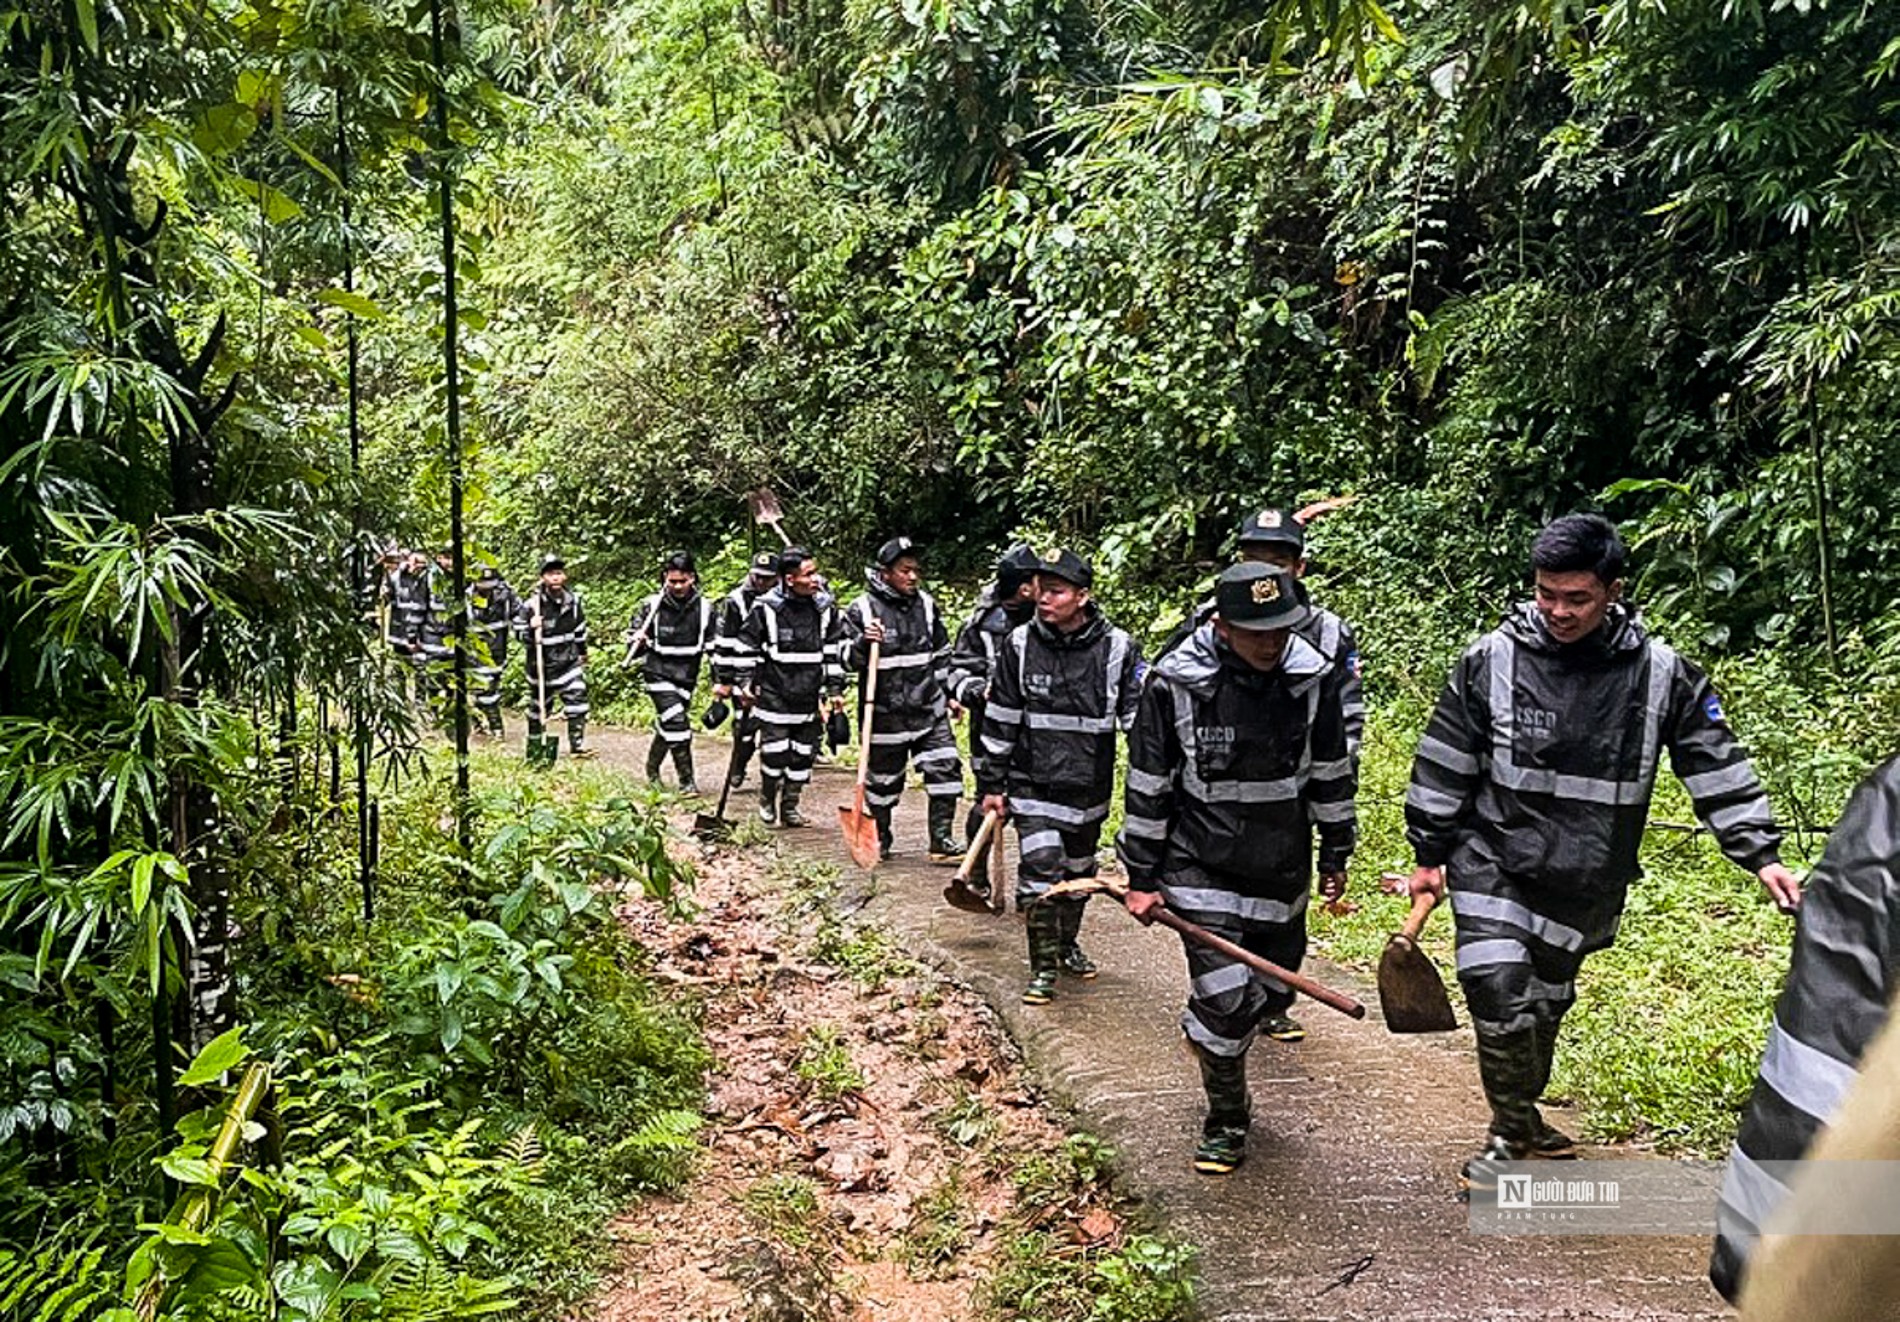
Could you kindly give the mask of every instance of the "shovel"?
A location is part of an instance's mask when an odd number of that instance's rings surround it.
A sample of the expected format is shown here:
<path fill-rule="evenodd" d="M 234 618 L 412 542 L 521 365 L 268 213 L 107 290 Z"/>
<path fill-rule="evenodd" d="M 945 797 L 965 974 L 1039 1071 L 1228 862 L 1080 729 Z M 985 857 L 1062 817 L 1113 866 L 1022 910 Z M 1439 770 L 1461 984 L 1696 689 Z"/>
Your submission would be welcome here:
<path fill-rule="evenodd" d="M 1151 911 L 1154 921 L 1175 931 L 1188 941 L 1223 954 L 1282 984 L 1288 988 L 1356 1020 L 1366 1017 L 1366 1009 L 1362 1003 L 1315 980 L 1271 962 L 1180 916 L 1164 905 Z M 1127 895 L 1127 886 L 1100 878 L 1058 883 L 1047 890 L 1039 903 L 1062 896 L 1106 893 L 1120 899 Z"/>
<path fill-rule="evenodd" d="M 772 526 L 786 548 L 791 545 L 791 540 L 782 527 L 783 510 L 775 493 L 768 487 L 760 487 L 747 498 L 756 523 Z"/>
<path fill-rule="evenodd" d="M 530 734 L 527 739 L 526 758 L 529 766 L 544 769 L 553 767 L 558 755 L 559 739 L 547 732 L 549 713 L 546 696 L 546 667 L 543 643 L 543 618 L 540 606 L 540 595 L 536 592 L 533 625 L 536 653 L 537 711 L 538 723 L 542 728 L 542 734 Z"/>
<path fill-rule="evenodd" d="M 873 641 L 869 646 L 863 695 L 863 714 L 860 731 L 861 747 L 853 803 L 848 806 L 839 806 L 838 811 L 845 842 L 854 862 L 866 870 L 875 868 L 881 857 L 881 846 L 875 821 L 866 811 L 865 799 L 873 737 L 880 643 Z"/>
<path fill-rule="evenodd" d="M 1413 897 L 1412 908 L 1400 930 L 1390 937 L 1378 965 L 1377 982 L 1382 1011 L 1389 1031 L 1395 1034 L 1433 1033 L 1453 1031 L 1457 1025 L 1442 978 L 1430 959 L 1415 943 L 1437 901 L 1433 895 L 1426 893 Z"/>
<path fill-rule="evenodd" d="M 1001 820 L 1000 814 L 992 810 L 985 812 L 981 825 L 953 876 L 943 889 L 943 897 L 951 906 L 963 911 L 988 915 L 1000 911 L 994 908 L 994 894 L 998 887 L 992 880 L 990 892 L 975 889 L 973 875 L 977 860 L 984 848 L 998 832 Z"/>
<path fill-rule="evenodd" d="M 702 812 L 696 813 L 691 831 L 694 836 L 709 843 L 725 843 L 731 839 L 733 826 L 724 816 L 731 790 L 734 774 L 738 766 L 740 742 L 734 739 L 722 789 L 715 813 L 711 815 Z"/>

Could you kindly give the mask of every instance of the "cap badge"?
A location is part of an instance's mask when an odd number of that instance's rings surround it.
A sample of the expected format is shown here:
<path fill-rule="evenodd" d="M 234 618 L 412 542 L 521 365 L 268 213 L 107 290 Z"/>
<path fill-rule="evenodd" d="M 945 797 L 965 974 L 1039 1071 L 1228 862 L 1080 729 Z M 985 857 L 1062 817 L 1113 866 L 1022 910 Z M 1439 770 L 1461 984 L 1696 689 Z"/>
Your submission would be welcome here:
<path fill-rule="evenodd" d="M 1276 509 L 1267 509 L 1259 512 L 1256 519 L 1259 526 L 1263 528 L 1274 529 L 1281 528 L 1283 521 L 1282 513 Z"/>
<path fill-rule="evenodd" d="M 1255 604 L 1264 604 L 1279 600 L 1282 594 L 1280 585 L 1277 579 L 1269 578 L 1262 578 L 1254 581 L 1251 586 L 1251 596 Z"/>

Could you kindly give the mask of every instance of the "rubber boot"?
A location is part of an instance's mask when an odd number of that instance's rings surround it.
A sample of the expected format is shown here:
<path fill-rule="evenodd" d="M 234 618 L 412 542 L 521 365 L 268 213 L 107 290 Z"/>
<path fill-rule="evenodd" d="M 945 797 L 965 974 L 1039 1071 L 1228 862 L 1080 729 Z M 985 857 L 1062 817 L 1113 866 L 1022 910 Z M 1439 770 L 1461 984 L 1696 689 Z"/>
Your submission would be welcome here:
<path fill-rule="evenodd" d="M 693 795 L 698 793 L 691 741 L 682 741 L 671 745 L 671 755 L 675 767 L 679 790 L 682 794 Z"/>
<path fill-rule="evenodd" d="M 1496 1190 L 1498 1162 L 1523 1160 L 1530 1156 L 1538 1130 L 1537 1095 L 1538 1049 L 1536 1028 L 1529 1026 L 1508 1030 L 1474 1021 L 1482 1086 L 1493 1115 L 1486 1145 L 1461 1168 L 1461 1185 L 1468 1194 L 1489 1194 Z"/>
<path fill-rule="evenodd" d="M 871 807 L 867 810 L 875 825 L 879 842 L 880 858 L 887 860 L 893 855 L 894 835 L 891 807 Z"/>
<path fill-rule="evenodd" d="M 485 709 L 487 727 L 490 734 L 494 739 L 499 740 L 505 739 L 505 731 L 503 718 L 498 704 Z"/>
<path fill-rule="evenodd" d="M 1245 1143 L 1251 1120 L 1251 1105 L 1246 1080 L 1246 1055 L 1222 1056 L 1195 1045 L 1193 1049 L 1198 1064 L 1208 1107 L 1204 1120 L 1202 1140 L 1196 1151 L 1193 1164 L 1198 1173 L 1223 1176 L 1236 1169 L 1244 1158 Z"/>
<path fill-rule="evenodd" d="M 1025 920 L 1031 977 L 1022 997 L 1023 1003 L 1035 1005 L 1046 1004 L 1054 998 L 1062 945 L 1060 918 L 1055 904 L 1046 901 L 1032 904 L 1025 912 Z"/>
<path fill-rule="evenodd" d="M 592 759 L 595 755 L 592 750 L 585 746 L 586 721 L 584 716 L 568 717 L 568 738 L 571 755 L 577 759 L 585 760 Z"/>
<path fill-rule="evenodd" d="M 929 858 L 934 862 L 960 862 L 962 851 L 957 848 L 953 835 L 957 804 L 957 799 L 947 796 L 932 796 L 927 799 L 928 845 Z"/>
<path fill-rule="evenodd" d="M 760 821 L 767 826 L 774 826 L 778 824 L 778 801 L 782 778 L 770 775 L 762 775 L 760 783 L 759 806 L 757 810 Z"/>
<path fill-rule="evenodd" d="M 1548 1087 L 1553 1066 L 1560 1019 L 1540 1016 L 1535 1027 L 1535 1050 L 1530 1078 L 1530 1095 L 1535 1103 L 1541 1101 Z M 1578 1155 L 1575 1139 L 1547 1123 L 1539 1109 L 1533 1104 L 1534 1135 L 1531 1141 L 1530 1156 L 1541 1159 L 1562 1160 L 1575 1159 Z"/>
<path fill-rule="evenodd" d="M 666 744 L 656 731 L 647 751 L 645 771 L 648 783 L 657 787 L 661 782 L 661 776 L 666 754 Z"/>
<path fill-rule="evenodd" d="M 808 823 L 799 810 L 799 803 L 804 787 L 802 783 L 787 780 L 782 790 L 780 798 L 779 819 L 781 825 L 790 828 L 804 827 Z"/>
<path fill-rule="evenodd" d="M 1093 980 L 1098 974 L 1097 967 L 1082 950 L 1077 940 L 1087 901 L 1087 896 L 1065 898 L 1056 902 L 1061 940 L 1060 967 L 1062 971 L 1083 980 Z"/>

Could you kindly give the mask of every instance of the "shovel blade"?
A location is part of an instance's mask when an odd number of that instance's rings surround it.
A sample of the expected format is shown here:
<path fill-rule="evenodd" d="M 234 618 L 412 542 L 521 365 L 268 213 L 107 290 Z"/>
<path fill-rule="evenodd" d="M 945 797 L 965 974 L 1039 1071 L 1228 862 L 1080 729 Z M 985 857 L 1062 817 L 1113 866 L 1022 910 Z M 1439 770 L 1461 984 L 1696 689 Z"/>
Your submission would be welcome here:
<path fill-rule="evenodd" d="M 970 887 L 960 874 L 948 882 L 943 889 L 943 898 L 952 907 L 965 912 L 988 915 L 993 912 L 989 898 Z"/>
<path fill-rule="evenodd" d="M 527 745 L 526 758 L 528 766 L 540 768 L 551 768 L 557 760 L 559 746 L 558 738 L 551 736 L 534 736 L 529 738 Z"/>
<path fill-rule="evenodd" d="M 838 812 L 845 843 L 854 862 L 861 868 L 868 870 L 875 868 L 881 858 L 881 848 L 875 820 L 865 813 L 861 801 L 848 806 L 839 806 Z"/>
<path fill-rule="evenodd" d="M 733 824 L 723 817 L 699 812 L 695 817 L 691 833 L 697 838 L 710 843 L 726 843 L 732 838 Z"/>
<path fill-rule="evenodd" d="M 1412 942 L 1401 935 L 1395 935 L 1388 943 L 1379 963 L 1377 981 L 1382 1011 L 1389 1031 L 1395 1034 L 1451 1032 L 1457 1025 L 1442 978 L 1430 959 Z"/>

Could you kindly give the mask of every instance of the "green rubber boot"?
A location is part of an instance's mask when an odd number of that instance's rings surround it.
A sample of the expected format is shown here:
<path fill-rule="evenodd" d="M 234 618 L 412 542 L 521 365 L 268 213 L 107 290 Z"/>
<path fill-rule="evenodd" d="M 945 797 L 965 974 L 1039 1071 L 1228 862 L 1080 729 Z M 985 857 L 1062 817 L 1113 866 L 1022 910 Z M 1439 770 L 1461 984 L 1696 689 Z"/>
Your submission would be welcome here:
<path fill-rule="evenodd" d="M 1202 1137 L 1193 1159 L 1194 1170 L 1202 1174 L 1217 1176 L 1229 1174 L 1242 1164 L 1251 1118 L 1251 1106 L 1246 1081 L 1246 1056 L 1221 1056 L 1196 1046 L 1194 1050 L 1208 1102 Z"/>
<path fill-rule="evenodd" d="M 1061 940 L 1059 918 L 1054 905 L 1046 901 L 1031 905 L 1025 915 L 1031 978 L 1022 996 L 1023 1003 L 1034 1005 L 1046 1004 L 1054 999 L 1061 952 Z"/>

